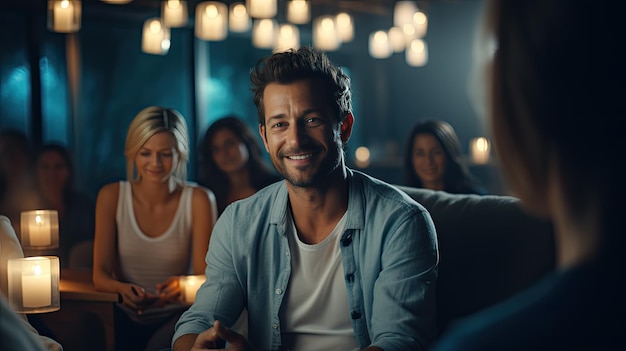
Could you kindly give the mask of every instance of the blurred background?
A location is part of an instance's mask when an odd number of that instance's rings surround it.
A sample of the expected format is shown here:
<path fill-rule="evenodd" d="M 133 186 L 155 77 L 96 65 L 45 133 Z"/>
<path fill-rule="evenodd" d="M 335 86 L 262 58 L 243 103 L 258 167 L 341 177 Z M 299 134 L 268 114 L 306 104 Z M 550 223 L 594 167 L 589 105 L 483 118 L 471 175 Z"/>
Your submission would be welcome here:
<path fill-rule="evenodd" d="M 198 28 L 214 26 L 198 15 L 220 15 L 223 3 L 228 13 L 238 1 L 201 2 L 193 0 L 168 3 L 156 0 L 82 0 L 0 0 L 0 129 L 17 129 L 25 132 L 35 145 L 55 141 L 68 146 L 74 157 L 77 186 L 94 196 L 103 184 L 125 178 L 124 142 L 128 125 L 137 112 L 150 104 L 175 108 L 188 119 L 193 146 L 188 179 L 194 180 L 197 164 L 195 147 L 209 124 L 226 114 L 237 114 L 257 131 L 257 114 L 249 87 L 249 71 L 258 59 L 280 49 L 275 43 L 264 43 L 254 27 L 261 17 L 251 17 L 248 29 L 227 28 L 223 38 L 209 39 Z M 493 155 L 485 162 L 473 161 L 470 152 L 471 139 L 488 135 L 479 105 L 480 86 L 477 82 L 474 52 L 482 0 L 450 0 L 404 1 L 380 0 L 348 1 L 308 0 L 309 18 L 297 24 L 287 10 L 298 1 L 274 0 L 275 14 L 264 15 L 278 32 L 287 23 L 299 33 L 298 45 L 327 45 L 324 49 L 332 60 L 344 68 L 352 80 L 355 126 L 347 151 L 348 165 L 391 183 L 403 184 L 402 160 L 407 134 L 414 123 L 423 119 L 445 120 L 455 128 L 472 172 L 492 194 L 507 194 Z M 333 19 L 336 27 L 341 26 L 340 18 L 351 20 L 352 35 L 324 44 L 315 32 L 317 23 L 324 26 L 324 19 Z M 415 33 L 408 33 L 397 21 L 398 2 L 413 8 L 413 21 L 426 19 L 426 23 L 414 24 Z M 165 24 L 163 15 L 165 6 L 182 6 L 188 8 L 183 23 Z M 156 51 L 147 46 L 143 27 L 154 32 L 169 31 L 169 38 L 159 39 Z M 399 28 L 404 34 L 401 47 L 394 43 Z M 70 7 L 72 18 L 53 17 Z M 377 49 L 373 44 L 386 38 L 387 45 Z M 410 49 L 420 51 L 420 56 L 407 58 Z M 357 151 L 366 158 L 357 160 Z"/>

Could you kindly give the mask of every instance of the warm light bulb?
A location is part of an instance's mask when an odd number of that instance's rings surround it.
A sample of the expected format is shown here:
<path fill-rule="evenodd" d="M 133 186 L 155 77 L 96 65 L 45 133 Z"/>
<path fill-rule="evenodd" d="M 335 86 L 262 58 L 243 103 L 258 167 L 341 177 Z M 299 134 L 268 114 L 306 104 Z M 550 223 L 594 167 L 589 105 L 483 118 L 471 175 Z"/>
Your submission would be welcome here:
<path fill-rule="evenodd" d="M 212 4 L 211 4 L 207 6 L 205 11 L 208 17 L 213 18 L 217 17 L 218 15 L 218 10 L 216 6 Z"/>
<path fill-rule="evenodd" d="M 247 15 L 247 12 L 244 4 L 238 4 L 233 7 L 233 11 L 234 15 L 238 17 L 242 17 Z"/>
<path fill-rule="evenodd" d="M 331 19 L 327 18 L 324 18 L 321 23 L 322 28 L 325 30 L 329 31 L 334 30 L 334 23 Z"/>
<path fill-rule="evenodd" d="M 69 1 L 67 0 L 62 0 L 60 6 L 65 9 L 69 7 Z"/>
<path fill-rule="evenodd" d="M 150 24 L 150 28 L 151 32 L 156 33 L 160 32 L 161 28 L 160 22 L 157 20 L 153 20 Z"/>

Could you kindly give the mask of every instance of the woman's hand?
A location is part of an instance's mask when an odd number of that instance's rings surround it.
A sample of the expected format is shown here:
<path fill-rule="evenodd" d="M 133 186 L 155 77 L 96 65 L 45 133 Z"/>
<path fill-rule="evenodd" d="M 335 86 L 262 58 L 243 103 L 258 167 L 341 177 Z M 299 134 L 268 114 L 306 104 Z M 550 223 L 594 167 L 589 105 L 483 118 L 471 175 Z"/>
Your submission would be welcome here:
<path fill-rule="evenodd" d="M 159 298 L 164 304 L 168 303 L 179 302 L 181 294 L 182 291 L 179 282 L 179 276 L 173 276 L 168 278 L 165 282 L 156 285 L 156 292 Z"/>
<path fill-rule="evenodd" d="M 142 313 L 143 309 L 152 303 L 158 298 L 156 295 L 148 293 L 142 287 L 135 284 L 123 284 L 121 290 L 119 293 L 122 299 L 122 303 L 127 306 L 137 311 L 138 315 Z"/>

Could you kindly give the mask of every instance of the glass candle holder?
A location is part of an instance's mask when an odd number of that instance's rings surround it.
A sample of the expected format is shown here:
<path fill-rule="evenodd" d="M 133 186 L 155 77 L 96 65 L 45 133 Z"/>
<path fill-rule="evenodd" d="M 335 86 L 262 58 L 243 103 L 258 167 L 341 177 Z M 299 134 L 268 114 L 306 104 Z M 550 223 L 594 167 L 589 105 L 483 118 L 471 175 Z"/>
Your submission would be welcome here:
<path fill-rule="evenodd" d="M 7 268 L 8 278 L 8 294 L 9 302 L 16 312 L 23 313 L 40 313 L 56 311 L 60 309 L 60 294 L 59 287 L 60 267 L 58 257 L 52 256 L 38 256 L 32 257 L 9 259 Z"/>
<path fill-rule="evenodd" d="M 25 211 L 21 212 L 20 222 L 21 234 L 21 245 L 24 250 L 38 250 L 55 249 L 59 247 L 59 236 L 58 213 L 56 210 L 33 210 L 31 211 Z"/>
<path fill-rule="evenodd" d="M 181 294 L 181 298 L 183 302 L 190 303 L 194 303 L 197 291 L 201 285 L 205 282 L 206 278 L 205 275 L 189 275 L 187 276 L 183 276 L 179 277 L 179 284 L 182 290 Z"/>

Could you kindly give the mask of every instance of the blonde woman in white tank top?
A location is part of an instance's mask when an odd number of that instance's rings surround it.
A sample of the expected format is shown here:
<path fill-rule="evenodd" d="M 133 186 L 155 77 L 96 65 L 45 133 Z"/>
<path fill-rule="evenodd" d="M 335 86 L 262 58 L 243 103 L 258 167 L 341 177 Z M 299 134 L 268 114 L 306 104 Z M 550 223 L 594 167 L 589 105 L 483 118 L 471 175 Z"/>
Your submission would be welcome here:
<path fill-rule="evenodd" d="M 188 274 L 203 274 L 206 267 L 204 258 L 208 249 L 211 232 L 217 216 L 217 208 L 213 193 L 206 188 L 185 183 L 185 171 L 189 153 L 187 128 L 184 118 L 176 111 L 159 107 L 148 107 L 141 111 L 131 123 L 126 140 L 125 151 L 128 181 L 112 183 L 104 186 L 99 192 L 96 207 L 96 225 L 94 251 L 93 280 L 97 290 L 119 293 L 122 308 L 132 320 L 141 322 L 143 316 L 153 313 L 156 308 L 177 310 L 175 305 L 179 305 L 181 289 L 178 284 L 178 276 Z M 138 341 L 140 345 L 129 345 L 135 341 L 131 340 L 119 347 L 137 350 L 143 349 L 147 340 Z M 135 333 L 133 339 L 139 339 Z"/>

